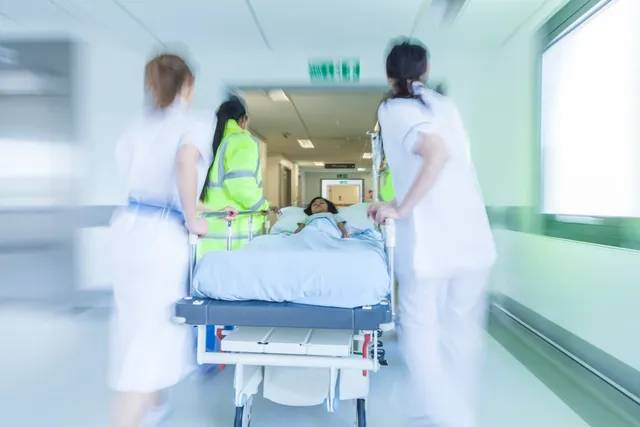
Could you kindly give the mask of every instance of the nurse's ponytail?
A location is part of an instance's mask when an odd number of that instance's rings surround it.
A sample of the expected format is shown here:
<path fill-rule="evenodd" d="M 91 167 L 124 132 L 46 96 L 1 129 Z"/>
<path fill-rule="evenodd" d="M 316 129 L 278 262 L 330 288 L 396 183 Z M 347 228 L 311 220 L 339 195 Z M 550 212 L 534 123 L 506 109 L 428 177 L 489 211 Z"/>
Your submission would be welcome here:
<path fill-rule="evenodd" d="M 203 203 L 205 201 L 206 195 L 210 180 L 210 174 L 213 168 L 214 161 L 216 157 L 218 150 L 224 138 L 224 132 L 228 121 L 231 120 L 238 122 L 247 117 L 247 113 L 246 108 L 242 99 L 236 96 L 231 96 L 228 100 L 221 104 L 216 113 L 216 120 L 217 118 L 212 144 L 212 159 L 206 175 L 204 186 L 200 195 L 200 199 Z"/>

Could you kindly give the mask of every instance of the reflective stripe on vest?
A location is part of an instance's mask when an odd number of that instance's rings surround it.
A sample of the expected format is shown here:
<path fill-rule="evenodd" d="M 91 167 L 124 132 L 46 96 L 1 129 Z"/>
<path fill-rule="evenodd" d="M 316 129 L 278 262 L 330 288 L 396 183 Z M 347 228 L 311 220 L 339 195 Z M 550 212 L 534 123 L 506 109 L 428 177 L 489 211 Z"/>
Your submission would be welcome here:
<path fill-rule="evenodd" d="M 265 203 L 266 199 L 263 197 L 262 197 L 248 210 L 252 211 L 256 211 L 259 208 Z"/>
<path fill-rule="evenodd" d="M 261 157 L 258 151 L 257 164 L 255 170 L 246 170 L 232 171 L 226 174 L 224 172 L 224 159 L 229 143 L 229 139 L 225 139 L 220 147 L 216 156 L 218 160 L 217 179 L 215 182 L 209 182 L 208 188 L 221 188 L 225 179 L 252 177 L 256 179 L 258 185 L 261 185 L 262 182 L 260 174 L 261 162 Z M 259 149 L 258 143 L 252 138 L 258 149 Z"/>
<path fill-rule="evenodd" d="M 201 237 L 200 238 L 200 239 L 205 240 L 227 240 L 228 236 L 225 234 L 226 235 L 216 234 L 208 234 L 208 235 Z M 230 236 L 234 242 L 237 239 L 241 239 L 245 240 L 249 238 L 249 235 L 240 235 L 233 234 Z M 254 238 L 255 236 L 257 234 L 254 234 Z"/>
<path fill-rule="evenodd" d="M 229 172 L 223 176 L 223 180 L 229 179 L 240 178 L 251 177 L 255 177 L 255 175 L 254 171 L 250 170 L 239 170 L 237 171 Z"/>

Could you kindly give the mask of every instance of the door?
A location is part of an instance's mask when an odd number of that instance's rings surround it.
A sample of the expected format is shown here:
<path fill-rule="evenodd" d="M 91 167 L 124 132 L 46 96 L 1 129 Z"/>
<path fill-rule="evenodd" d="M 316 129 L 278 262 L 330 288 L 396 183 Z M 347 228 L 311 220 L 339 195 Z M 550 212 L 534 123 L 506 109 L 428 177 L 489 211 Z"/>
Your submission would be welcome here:
<path fill-rule="evenodd" d="M 280 197 L 280 206 L 283 207 L 291 206 L 292 196 L 292 172 L 290 168 L 281 165 Z"/>
<path fill-rule="evenodd" d="M 321 193 L 323 197 L 331 201 L 338 206 L 348 206 L 362 202 L 363 198 L 364 180 L 360 179 L 321 179 Z"/>
<path fill-rule="evenodd" d="M 333 202 L 337 206 L 342 206 L 340 207 L 348 206 L 359 203 L 360 189 L 358 185 L 331 185 L 328 190 L 329 194 L 329 200 Z"/>

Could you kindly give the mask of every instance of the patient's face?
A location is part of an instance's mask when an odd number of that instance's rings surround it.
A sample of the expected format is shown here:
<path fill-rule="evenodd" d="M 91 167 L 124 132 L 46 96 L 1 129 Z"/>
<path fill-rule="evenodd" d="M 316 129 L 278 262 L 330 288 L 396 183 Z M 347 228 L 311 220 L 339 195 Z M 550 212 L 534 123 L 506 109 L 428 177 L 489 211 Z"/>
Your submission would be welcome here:
<path fill-rule="evenodd" d="M 317 199 L 312 203 L 311 207 L 311 211 L 313 214 L 318 213 L 328 212 L 328 206 L 325 200 L 321 199 Z"/>

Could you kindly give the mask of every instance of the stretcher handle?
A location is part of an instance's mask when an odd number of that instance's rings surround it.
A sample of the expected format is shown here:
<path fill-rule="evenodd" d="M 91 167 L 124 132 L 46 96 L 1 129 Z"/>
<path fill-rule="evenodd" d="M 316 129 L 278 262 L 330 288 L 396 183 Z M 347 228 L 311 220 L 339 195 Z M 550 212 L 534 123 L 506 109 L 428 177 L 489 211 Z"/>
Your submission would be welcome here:
<path fill-rule="evenodd" d="M 227 235 L 226 250 L 230 252 L 232 243 L 232 226 L 233 220 L 239 216 L 249 216 L 249 240 L 253 240 L 253 218 L 255 215 L 266 216 L 269 214 L 269 210 L 251 210 L 247 211 L 240 211 L 232 218 L 227 219 L 228 213 L 225 211 L 216 211 L 202 212 L 200 215 L 205 218 L 217 218 L 226 219 L 227 229 Z M 188 237 L 189 249 L 188 289 L 189 295 L 193 296 L 193 281 L 196 259 L 197 244 L 199 240 L 199 236 L 195 234 L 189 233 Z M 266 231 L 263 224 L 263 232 L 267 232 Z"/>
<path fill-rule="evenodd" d="M 228 215 L 226 211 L 206 211 L 201 213 L 200 212 L 200 216 L 204 218 L 226 218 Z M 269 214 L 269 210 L 257 210 L 253 211 L 239 211 L 236 216 L 256 215 L 260 215 L 265 216 Z"/>
<path fill-rule="evenodd" d="M 391 324 L 386 325 L 386 329 L 394 329 L 396 314 L 395 310 L 396 306 L 395 281 L 396 281 L 395 260 L 396 238 L 396 220 L 389 218 L 384 221 L 383 229 L 385 236 L 385 244 L 387 256 L 387 265 L 390 281 L 389 286 L 391 301 L 390 300 L 392 319 Z"/>
<path fill-rule="evenodd" d="M 385 234 L 385 243 L 387 248 L 396 248 L 396 224 L 394 219 L 390 218 L 386 218 L 383 225 L 383 229 Z"/>

